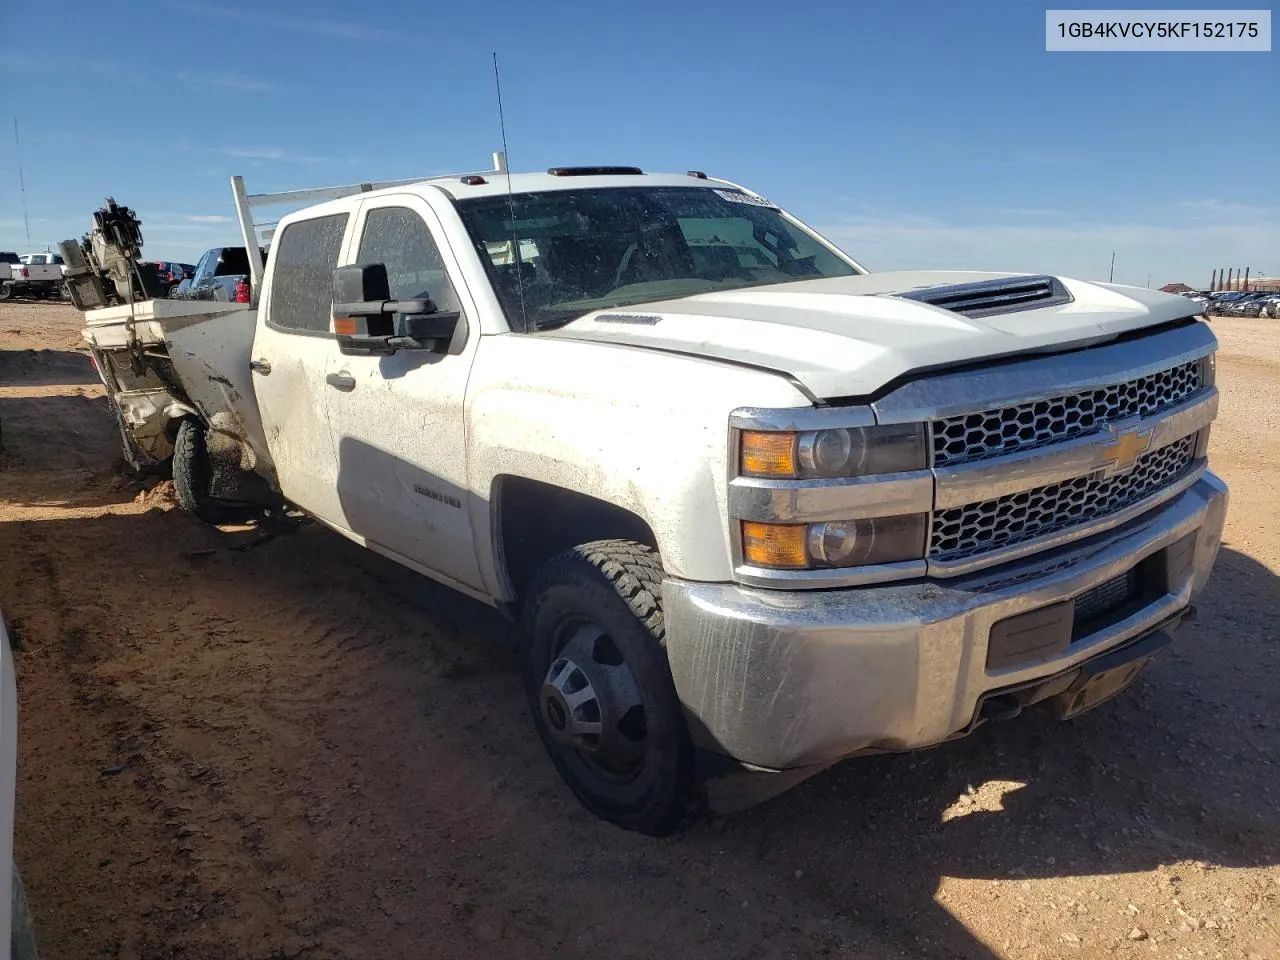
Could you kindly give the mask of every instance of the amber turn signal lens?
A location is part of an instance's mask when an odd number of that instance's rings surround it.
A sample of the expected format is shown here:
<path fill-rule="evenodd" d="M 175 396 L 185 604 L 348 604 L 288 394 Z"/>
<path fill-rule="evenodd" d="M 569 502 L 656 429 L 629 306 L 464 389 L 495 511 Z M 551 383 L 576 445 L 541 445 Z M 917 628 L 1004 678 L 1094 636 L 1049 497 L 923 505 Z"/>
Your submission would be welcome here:
<path fill-rule="evenodd" d="M 747 431 L 741 435 L 741 469 L 743 474 L 750 476 L 779 477 L 793 477 L 796 473 L 796 435 L 792 433 Z"/>
<path fill-rule="evenodd" d="M 809 565 L 806 543 L 808 527 L 804 525 L 788 524 L 774 524 L 744 521 L 742 525 L 743 556 L 746 563 L 753 566 L 777 568 L 802 569 Z"/>

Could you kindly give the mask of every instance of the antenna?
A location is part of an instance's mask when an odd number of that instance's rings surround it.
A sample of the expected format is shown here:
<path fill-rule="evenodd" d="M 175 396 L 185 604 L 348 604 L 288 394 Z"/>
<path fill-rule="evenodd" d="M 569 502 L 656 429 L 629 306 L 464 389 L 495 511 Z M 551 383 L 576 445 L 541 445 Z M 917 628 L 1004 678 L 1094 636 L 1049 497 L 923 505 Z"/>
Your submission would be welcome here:
<path fill-rule="evenodd" d="M 523 284 L 523 275 L 520 245 L 516 229 L 514 210 L 514 200 L 510 168 L 510 159 L 505 131 L 505 123 L 501 93 L 497 53 L 492 53 L 502 141 L 503 145 L 504 163 L 508 189 L 508 201 L 511 232 L 512 260 L 516 270 L 517 287 L 520 300 L 522 328 L 528 329 L 528 322 Z"/>
<path fill-rule="evenodd" d="M 13 116 L 13 124 L 16 150 L 18 161 L 18 168 L 21 198 L 22 203 L 27 246 L 30 250 L 31 244 L 25 190 L 25 185 L 23 173 L 17 118 Z"/>

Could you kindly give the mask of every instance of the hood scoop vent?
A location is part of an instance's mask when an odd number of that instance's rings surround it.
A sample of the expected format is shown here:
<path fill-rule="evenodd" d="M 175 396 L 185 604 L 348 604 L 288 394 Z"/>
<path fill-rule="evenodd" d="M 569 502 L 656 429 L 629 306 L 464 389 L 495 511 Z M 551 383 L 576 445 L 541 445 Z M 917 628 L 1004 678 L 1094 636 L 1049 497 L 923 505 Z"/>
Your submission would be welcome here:
<path fill-rule="evenodd" d="M 926 303 L 974 319 L 1054 306 L 1072 302 L 1073 298 L 1058 278 L 1046 275 L 1003 278 L 987 281 L 932 287 L 894 295 L 900 298 Z"/>

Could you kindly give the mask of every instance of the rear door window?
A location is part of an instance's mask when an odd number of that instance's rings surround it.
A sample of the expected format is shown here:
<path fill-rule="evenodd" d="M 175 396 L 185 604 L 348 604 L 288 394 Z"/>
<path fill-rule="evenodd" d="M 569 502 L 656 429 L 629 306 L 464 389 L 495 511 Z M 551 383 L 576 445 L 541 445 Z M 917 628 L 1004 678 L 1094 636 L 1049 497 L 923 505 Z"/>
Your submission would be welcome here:
<path fill-rule="evenodd" d="M 305 333 L 329 333 L 331 323 L 332 275 L 337 263 L 349 215 L 342 213 L 292 222 L 275 240 L 275 260 L 271 277 L 267 319 L 271 325 L 289 331 Z"/>

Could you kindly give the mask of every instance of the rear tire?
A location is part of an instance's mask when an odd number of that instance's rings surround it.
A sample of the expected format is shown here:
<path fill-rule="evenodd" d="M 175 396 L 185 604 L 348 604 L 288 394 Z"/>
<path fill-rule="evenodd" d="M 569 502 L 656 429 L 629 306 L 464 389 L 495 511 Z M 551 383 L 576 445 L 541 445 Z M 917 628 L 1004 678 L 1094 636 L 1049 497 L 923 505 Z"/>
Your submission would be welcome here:
<path fill-rule="evenodd" d="M 258 509 L 217 500 L 209 495 L 212 469 L 205 442 L 205 428 L 201 422 L 193 418 L 186 418 L 180 423 L 175 440 L 172 462 L 172 472 L 175 492 L 179 505 L 211 525 L 246 522 L 262 512 Z"/>
<path fill-rule="evenodd" d="M 580 545 L 548 561 L 538 572 L 529 590 L 524 613 L 524 679 L 534 722 L 559 773 L 586 809 L 611 823 L 655 837 L 682 831 L 701 815 L 706 803 L 695 779 L 693 747 L 665 654 L 665 631 L 661 600 L 662 565 L 655 549 L 630 540 L 603 540 Z"/>

